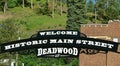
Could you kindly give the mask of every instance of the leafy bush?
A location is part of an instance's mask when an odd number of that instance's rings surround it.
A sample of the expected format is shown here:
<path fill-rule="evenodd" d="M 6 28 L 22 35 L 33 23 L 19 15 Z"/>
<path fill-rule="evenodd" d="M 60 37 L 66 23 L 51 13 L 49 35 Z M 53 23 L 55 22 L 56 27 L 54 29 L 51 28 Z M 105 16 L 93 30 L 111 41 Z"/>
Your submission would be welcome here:
<path fill-rule="evenodd" d="M 49 9 L 48 8 L 48 4 L 46 3 L 42 5 L 40 9 L 40 13 L 44 15 L 49 15 L 50 13 Z"/>
<path fill-rule="evenodd" d="M 17 0 L 8 0 L 8 7 L 11 8 L 15 7 L 17 4 Z"/>

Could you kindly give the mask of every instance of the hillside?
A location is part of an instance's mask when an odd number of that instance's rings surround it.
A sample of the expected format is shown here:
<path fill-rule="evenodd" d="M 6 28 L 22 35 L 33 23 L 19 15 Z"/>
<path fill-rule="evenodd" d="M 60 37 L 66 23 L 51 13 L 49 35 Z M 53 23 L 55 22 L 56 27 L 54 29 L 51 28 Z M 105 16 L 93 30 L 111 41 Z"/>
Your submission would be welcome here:
<path fill-rule="evenodd" d="M 65 29 L 66 23 L 66 18 L 67 20 L 66 14 L 63 14 L 61 17 L 59 14 L 55 13 L 55 18 L 53 18 L 50 16 L 39 14 L 36 12 L 37 11 L 33 9 L 33 10 L 27 7 L 25 8 L 20 7 L 16 7 L 14 8 L 8 9 L 6 13 L 4 15 L 1 11 L 0 14 L 0 22 L 1 22 L 8 19 L 12 19 L 16 22 L 21 22 L 23 26 L 21 27 L 24 28 L 24 37 L 22 38 L 25 38 L 30 37 L 30 36 L 38 31 L 43 30 L 47 30 L 50 29 L 48 30 L 57 29 Z"/>

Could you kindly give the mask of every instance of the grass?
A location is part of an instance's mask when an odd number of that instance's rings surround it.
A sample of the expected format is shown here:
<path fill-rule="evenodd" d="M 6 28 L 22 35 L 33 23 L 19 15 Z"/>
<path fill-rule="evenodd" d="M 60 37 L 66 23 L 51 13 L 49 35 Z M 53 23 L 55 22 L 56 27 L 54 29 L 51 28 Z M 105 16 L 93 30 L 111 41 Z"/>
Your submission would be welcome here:
<path fill-rule="evenodd" d="M 66 15 L 58 16 L 60 15 L 55 15 L 55 18 L 52 18 L 48 16 L 44 15 L 41 16 L 37 15 L 35 16 L 31 16 L 24 18 L 27 20 L 27 24 L 26 27 L 29 33 L 30 31 L 31 35 L 33 33 L 40 30 L 46 30 L 50 29 L 48 30 L 52 29 L 50 30 L 55 29 L 53 30 L 58 29 L 65 29 L 66 21 Z"/>
<path fill-rule="evenodd" d="M 10 18 L 12 17 L 13 19 L 26 22 L 24 25 L 24 26 L 26 29 L 26 31 L 24 31 L 28 34 L 26 36 L 28 37 L 29 35 L 29 37 L 37 31 L 44 30 L 48 30 L 52 29 L 50 30 L 59 29 L 65 29 L 66 22 L 67 18 L 66 19 L 66 14 L 63 14 L 61 17 L 60 15 L 55 13 L 54 18 L 50 18 L 52 17 L 46 15 L 36 14 L 36 12 L 34 8 L 33 10 L 28 7 L 23 8 L 21 7 L 14 7 L 16 8 L 12 8 L 8 9 L 6 13 L 5 14 L 1 14 L 3 13 L 1 11 L 0 14 L 1 17 L 4 15 L 8 16 L 8 15 L 12 16 Z M 2 17 L 4 18 L 6 19 L 10 17 L 8 17 L 6 18 L 7 17 Z"/>
<path fill-rule="evenodd" d="M 55 15 L 55 18 L 52 18 L 48 16 L 44 15 L 40 16 L 38 15 L 36 16 L 31 16 L 26 18 L 27 20 L 27 26 L 30 30 L 41 29 L 51 28 L 55 26 L 62 26 L 60 27 L 65 26 L 66 22 L 66 15 L 61 16 L 57 15 Z"/>

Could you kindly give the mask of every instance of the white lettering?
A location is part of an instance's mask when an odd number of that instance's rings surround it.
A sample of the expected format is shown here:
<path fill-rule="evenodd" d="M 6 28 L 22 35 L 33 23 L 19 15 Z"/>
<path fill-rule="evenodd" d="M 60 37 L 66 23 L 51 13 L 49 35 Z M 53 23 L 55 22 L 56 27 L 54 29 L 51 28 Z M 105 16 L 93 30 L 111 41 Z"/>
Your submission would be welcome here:
<path fill-rule="evenodd" d="M 77 44 L 81 44 L 82 43 L 81 40 L 77 40 L 76 43 Z"/>
<path fill-rule="evenodd" d="M 39 48 L 38 51 L 38 55 L 36 56 L 41 56 L 42 54 L 42 48 Z"/>
<path fill-rule="evenodd" d="M 99 42 L 95 42 L 95 43 L 96 46 L 100 46 L 101 43 Z"/>
<path fill-rule="evenodd" d="M 10 47 L 12 46 L 8 45 L 6 47 L 5 45 L 5 50 L 8 50 L 12 48 Z"/>
<path fill-rule="evenodd" d="M 108 48 L 111 48 L 115 46 L 111 44 L 108 44 Z"/>
<path fill-rule="evenodd" d="M 82 40 L 83 44 L 87 44 L 88 41 L 86 40 Z"/>
<path fill-rule="evenodd" d="M 43 35 L 45 35 L 45 32 L 40 32 L 41 37 Z"/>
<path fill-rule="evenodd" d="M 29 42 L 26 43 L 26 45 L 31 45 L 33 43 L 29 41 Z"/>
<path fill-rule="evenodd" d="M 73 48 L 74 52 L 73 50 L 73 55 L 78 55 L 78 49 L 77 48 Z"/>
<path fill-rule="evenodd" d="M 106 43 L 102 43 L 101 46 L 102 47 L 107 47 L 107 44 Z"/>
<path fill-rule="evenodd" d="M 50 39 L 50 43 L 71 43 L 72 44 L 74 40 L 72 39 Z"/>
<path fill-rule="evenodd" d="M 63 54 L 74 55 L 78 55 L 78 49 L 76 48 L 40 48 L 39 47 L 37 56 L 40 56 L 48 54 L 48 55 L 51 54 L 49 55 L 54 54 Z"/>
<path fill-rule="evenodd" d="M 76 31 L 49 31 L 45 32 L 42 32 L 38 33 L 42 36 L 45 35 L 78 35 L 78 32 Z"/>
<path fill-rule="evenodd" d="M 88 44 L 89 45 L 94 45 L 94 42 L 93 41 L 89 41 Z"/>

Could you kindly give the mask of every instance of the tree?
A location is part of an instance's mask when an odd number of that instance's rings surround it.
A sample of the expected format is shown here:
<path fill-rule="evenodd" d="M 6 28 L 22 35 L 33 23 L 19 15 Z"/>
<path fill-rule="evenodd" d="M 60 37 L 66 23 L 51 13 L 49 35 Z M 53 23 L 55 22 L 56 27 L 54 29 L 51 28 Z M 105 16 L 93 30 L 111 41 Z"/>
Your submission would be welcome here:
<path fill-rule="evenodd" d="M 66 29 L 75 30 L 79 30 L 80 28 L 80 24 L 84 23 L 84 21 L 83 21 L 85 17 L 85 8 L 86 0 L 68 0 L 67 2 L 68 12 L 67 19 L 68 17 Z"/>
<path fill-rule="evenodd" d="M 118 0 L 97 0 L 97 2 L 95 4 L 95 16 L 97 13 L 97 20 L 101 21 L 101 23 L 106 23 L 110 20 L 117 19 L 119 19 L 119 12 L 120 14 L 119 9 L 118 5 L 119 5 L 117 1 Z"/>
<path fill-rule="evenodd" d="M 80 24 L 85 23 L 84 21 L 85 19 L 86 11 L 85 13 L 86 7 L 85 9 L 86 5 L 86 0 L 67 0 L 68 13 L 67 16 L 67 22 L 66 29 L 69 30 L 80 30 Z M 78 65 L 78 61 L 77 63 L 78 60 L 74 60 L 72 63 L 69 64 L 72 66 L 77 66 Z M 76 62 L 75 65 L 73 62 Z"/>
<path fill-rule="evenodd" d="M 51 16 L 52 10 L 51 4 L 49 0 L 40 0 L 40 8 L 38 12 L 39 13 L 43 15 L 46 15 Z"/>
<path fill-rule="evenodd" d="M 22 6 L 24 9 L 25 5 L 25 0 L 22 0 Z"/>
<path fill-rule="evenodd" d="M 105 4 L 106 4 L 105 0 L 98 0 L 96 3 L 96 8 L 98 16 L 98 21 L 99 19 L 102 23 L 104 20 L 104 16 L 106 16 L 105 9 Z"/>
<path fill-rule="evenodd" d="M 94 20 L 93 20 L 95 15 L 94 12 L 94 5 L 93 0 L 89 0 L 86 4 L 86 8 L 87 6 L 86 11 L 86 16 L 87 20 L 91 21 L 89 22 L 94 22 Z"/>
<path fill-rule="evenodd" d="M 60 15 L 62 15 L 63 10 L 62 6 L 63 8 L 62 2 L 63 4 L 62 0 L 60 0 Z"/>
<path fill-rule="evenodd" d="M 33 9 L 33 0 L 31 0 L 31 9 Z"/>
<path fill-rule="evenodd" d="M 87 11 L 90 12 L 94 12 L 94 4 L 92 0 L 89 0 L 87 4 Z"/>
<path fill-rule="evenodd" d="M 97 7 L 97 3 L 96 5 L 97 0 L 95 0 L 94 9 L 95 21 L 96 24 L 97 16 L 97 9 L 96 11 Z"/>
<path fill-rule="evenodd" d="M 54 18 L 55 10 L 55 2 L 56 1 L 52 0 L 52 18 Z"/>
<path fill-rule="evenodd" d="M 5 13 L 8 6 L 7 5 L 7 0 L 3 0 L 3 12 Z"/>
<path fill-rule="evenodd" d="M 33 6 L 34 2 L 33 1 L 37 2 L 35 1 L 37 0 L 26 0 L 25 3 L 26 1 L 29 5 L 28 6 L 30 5 L 30 8 L 33 9 L 34 5 Z M 38 0 L 38 1 L 39 1 L 40 0 Z"/>
<path fill-rule="evenodd" d="M 17 6 L 17 4 L 18 0 L 8 0 L 8 6 L 9 8 L 13 8 Z"/>
<path fill-rule="evenodd" d="M 53 0 L 41 0 L 40 3 L 41 4 L 40 13 L 42 13 L 44 15 L 48 15 L 52 17 L 53 18 L 54 18 L 55 10 L 55 1 Z"/>
<path fill-rule="evenodd" d="M 116 0 L 110 0 L 109 3 L 109 5 L 107 9 L 106 8 L 107 20 L 115 19 L 119 19 L 120 9 L 119 5 L 120 7 L 120 5 L 118 1 Z"/>

